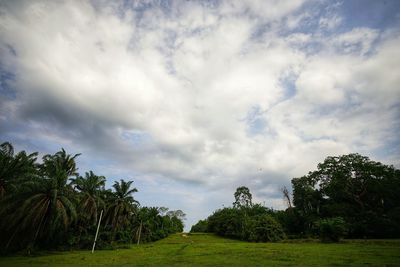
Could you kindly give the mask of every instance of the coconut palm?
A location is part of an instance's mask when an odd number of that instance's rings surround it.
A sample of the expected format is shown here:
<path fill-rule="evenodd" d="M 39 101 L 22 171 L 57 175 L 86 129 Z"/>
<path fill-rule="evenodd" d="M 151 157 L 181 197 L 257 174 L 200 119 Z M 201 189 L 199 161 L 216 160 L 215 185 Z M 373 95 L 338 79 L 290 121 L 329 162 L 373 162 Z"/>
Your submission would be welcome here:
<path fill-rule="evenodd" d="M 75 178 L 71 179 L 71 184 L 75 186 L 76 189 L 80 191 L 81 194 L 79 208 L 80 206 L 80 214 L 83 218 L 82 219 L 89 222 L 94 223 L 96 222 L 98 216 L 98 212 L 99 208 L 104 206 L 104 202 L 101 197 L 101 193 L 104 189 L 106 178 L 103 176 L 97 176 L 91 171 L 85 173 L 85 177 L 79 176 Z"/>
<path fill-rule="evenodd" d="M 37 158 L 38 153 L 33 153 L 28 155 L 24 150 L 14 155 L 14 148 L 9 142 L 5 142 L 0 145 L 0 199 L 3 199 L 7 191 L 15 189 L 15 183 L 25 178 L 31 174 L 36 172 L 35 162 Z"/>
<path fill-rule="evenodd" d="M 72 156 L 66 153 L 66 152 L 62 147 L 61 151 L 58 152 L 53 155 L 45 155 L 43 158 L 43 163 L 41 167 L 42 172 L 43 172 L 47 175 L 51 176 L 56 174 L 59 168 L 66 172 L 67 177 L 78 175 L 77 170 L 75 159 L 82 154 L 76 154 Z"/>
<path fill-rule="evenodd" d="M 74 157 L 69 156 L 63 150 L 53 155 L 46 155 L 43 159 L 42 171 L 41 176 L 34 176 L 23 184 L 14 201 L 9 201 L 3 210 L 8 211 L 5 220 L 7 223 L 6 230 L 8 229 L 12 234 L 8 243 L 9 245 L 16 235 L 20 237 L 26 242 L 34 243 L 38 238 L 47 241 L 54 241 L 55 237 L 58 236 L 67 230 L 69 225 L 76 219 L 77 215 L 75 208 L 73 190 L 67 183 L 69 175 L 76 171 Z"/>
<path fill-rule="evenodd" d="M 113 186 L 114 190 L 112 199 L 108 208 L 106 217 L 108 222 L 112 227 L 115 235 L 115 231 L 128 224 L 131 216 L 135 213 L 138 206 L 139 206 L 139 202 L 133 198 L 132 194 L 138 191 L 136 188 L 131 188 L 133 181 L 129 181 L 127 182 L 122 179 L 121 178 L 120 182 L 115 182 Z"/>

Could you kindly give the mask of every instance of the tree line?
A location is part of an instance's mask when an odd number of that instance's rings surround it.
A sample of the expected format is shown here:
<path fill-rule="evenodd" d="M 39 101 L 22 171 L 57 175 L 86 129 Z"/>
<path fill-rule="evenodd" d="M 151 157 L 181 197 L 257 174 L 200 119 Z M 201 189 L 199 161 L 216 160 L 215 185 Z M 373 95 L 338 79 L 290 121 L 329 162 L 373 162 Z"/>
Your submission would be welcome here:
<path fill-rule="evenodd" d="M 15 154 L 13 146 L 6 141 L 0 145 L 0 251 L 4 253 L 25 249 L 29 252 L 35 249 L 64 249 L 91 248 L 94 238 L 101 211 L 104 212 L 96 248 L 111 248 L 125 244 L 154 241 L 165 237 L 172 233 L 183 232 L 185 215 L 181 210 L 171 211 L 164 207 L 141 207 L 139 202 L 133 196 L 137 190 L 133 185 L 133 181 L 115 181 L 111 189 L 105 189 L 106 178 L 90 171 L 81 176 L 77 170 L 76 159 L 80 154 L 70 155 L 63 149 L 54 154 L 42 156 L 42 162 L 38 163 L 38 152 L 27 154 L 24 150 Z"/>
<path fill-rule="evenodd" d="M 233 206 L 217 210 L 205 220 L 201 220 L 191 228 L 191 232 L 211 232 L 221 235 L 251 241 L 272 241 L 282 239 L 286 236 L 292 238 L 317 237 L 325 241 L 337 241 L 341 238 L 400 238 L 400 170 L 373 160 L 359 154 L 350 154 L 335 157 L 327 157 L 323 163 L 318 164 L 317 169 L 301 177 L 292 179 L 292 196 L 287 188 L 283 187 L 282 192 L 288 207 L 284 210 L 275 210 L 267 208 L 259 204 L 253 204 L 251 193 L 247 187 L 239 187 L 234 194 L 235 200 Z"/>

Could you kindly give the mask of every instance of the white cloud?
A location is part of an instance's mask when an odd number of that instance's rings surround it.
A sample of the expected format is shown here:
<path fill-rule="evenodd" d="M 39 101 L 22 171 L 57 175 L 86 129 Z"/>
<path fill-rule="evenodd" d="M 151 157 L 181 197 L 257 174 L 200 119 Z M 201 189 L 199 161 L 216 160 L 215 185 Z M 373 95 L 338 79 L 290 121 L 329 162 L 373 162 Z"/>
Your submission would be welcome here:
<path fill-rule="evenodd" d="M 306 173 L 327 156 L 353 152 L 362 152 L 374 156 L 374 150 L 383 148 L 395 134 L 394 125 L 398 128 L 399 70 L 399 33 L 383 34 L 370 28 L 355 28 L 343 33 L 325 36 L 319 32 L 294 33 L 287 36 L 279 35 L 282 30 L 295 28 L 303 17 L 292 13 L 302 7 L 303 1 L 227 1 L 211 7 L 194 2 L 174 3 L 169 13 L 157 5 L 140 11 L 131 10 L 121 13 L 119 6 L 99 5 L 95 8 L 87 2 L 68 2 L 55 4 L 47 2 L 28 2 L 5 5 L 0 17 L 0 40 L 2 65 L 16 73 L 16 99 L 4 99 L 1 111 L 7 110 L 10 114 L 0 116 L 2 122 L 14 122 L 6 134 L 68 146 L 86 154 L 84 165 L 89 167 L 91 161 L 106 160 L 110 162 L 95 165 L 106 174 L 133 172 L 140 183 L 148 192 L 163 194 L 173 187 L 174 181 L 181 185 L 202 184 L 199 188 L 187 187 L 187 192 L 174 192 L 186 198 L 206 191 L 206 196 L 194 197 L 191 202 L 215 208 L 211 201 L 220 201 L 229 205 L 235 186 L 249 184 L 259 202 L 263 199 L 279 208 L 282 202 L 277 190 L 292 178 Z M 329 18 L 319 18 L 320 27 L 332 29 L 343 21 L 332 11 L 328 11 Z M 255 134 L 248 134 L 253 126 L 247 117 L 256 108 L 258 120 L 263 122 Z M 265 32 L 255 37 L 254 33 L 266 24 Z M 314 51 L 302 48 L 316 44 L 320 48 Z"/>
<path fill-rule="evenodd" d="M 377 38 L 379 34 L 378 30 L 366 28 L 355 28 L 350 31 L 334 37 L 333 36 L 332 41 L 336 47 L 346 53 L 359 53 L 362 55 L 364 55 L 370 51 L 372 47 L 373 43 Z"/>

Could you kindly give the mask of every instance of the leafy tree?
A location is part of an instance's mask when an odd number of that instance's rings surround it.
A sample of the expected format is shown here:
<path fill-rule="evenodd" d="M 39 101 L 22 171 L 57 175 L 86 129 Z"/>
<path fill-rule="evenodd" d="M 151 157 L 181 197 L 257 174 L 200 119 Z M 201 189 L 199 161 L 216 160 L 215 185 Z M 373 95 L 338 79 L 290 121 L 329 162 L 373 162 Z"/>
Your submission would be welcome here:
<path fill-rule="evenodd" d="M 318 169 L 305 176 L 292 179 L 294 205 L 305 220 L 304 230 L 309 232 L 320 218 L 342 217 L 349 226 L 348 236 L 353 237 L 387 237 L 400 236 L 400 223 L 394 214 L 396 209 L 400 207 L 400 200 L 397 196 L 400 189 L 400 171 L 391 166 L 372 161 L 368 158 L 357 154 L 350 154 L 337 157 L 327 157 L 323 163 L 318 164 Z"/>
<path fill-rule="evenodd" d="M 233 204 L 234 208 L 250 207 L 252 206 L 252 195 L 247 187 L 243 186 L 237 188 L 235 194 L 234 192 L 235 201 Z"/>

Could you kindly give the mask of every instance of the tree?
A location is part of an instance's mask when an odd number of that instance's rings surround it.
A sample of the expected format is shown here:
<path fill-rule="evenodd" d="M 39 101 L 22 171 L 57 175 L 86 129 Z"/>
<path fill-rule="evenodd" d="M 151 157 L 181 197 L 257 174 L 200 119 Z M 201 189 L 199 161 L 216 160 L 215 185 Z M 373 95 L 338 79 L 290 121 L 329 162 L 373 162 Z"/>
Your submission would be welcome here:
<path fill-rule="evenodd" d="M 64 164 L 63 158 L 68 158 L 69 166 L 75 166 L 75 157 L 66 154 L 64 150 L 53 155 L 47 155 L 43 157 L 43 163 L 41 167 L 43 176 L 35 176 L 25 182 L 18 193 L 12 201 L 7 202 L 5 209 L 7 226 L 4 227 L 12 233 L 8 243 L 9 245 L 17 234 L 25 242 L 34 244 L 38 238 L 47 244 L 60 241 L 56 239 L 64 234 L 71 223 L 75 220 L 77 216 L 74 203 L 74 197 L 72 189 L 67 183 L 68 177 L 72 169 Z"/>
<path fill-rule="evenodd" d="M 235 194 L 234 192 L 235 202 L 233 202 L 233 206 L 236 208 L 247 208 L 252 206 L 252 195 L 247 187 L 243 186 L 237 188 Z"/>
<path fill-rule="evenodd" d="M 14 149 L 10 142 L 5 142 L 0 145 L 0 200 L 6 195 L 7 191 L 15 189 L 16 183 L 20 182 L 36 172 L 36 167 L 35 163 L 37 158 L 38 153 L 33 153 L 28 155 L 24 150 L 14 155 Z"/>
<path fill-rule="evenodd" d="M 66 174 L 69 178 L 69 176 L 74 176 L 78 175 L 77 170 L 75 159 L 82 154 L 76 154 L 72 156 L 66 153 L 66 152 L 62 147 L 61 151 L 58 152 L 53 155 L 48 154 L 43 157 L 43 164 L 41 165 L 42 169 L 46 174 L 50 175 L 57 172 L 59 170 L 57 169 L 62 169 Z"/>
<path fill-rule="evenodd" d="M 182 232 L 184 227 L 183 220 L 185 220 L 186 214 L 181 210 L 177 210 L 175 211 L 168 211 L 166 214 L 166 216 L 168 216 L 172 225 L 173 232 Z"/>
<path fill-rule="evenodd" d="M 204 220 L 199 220 L 196 224 L 192 226 L 190 232 L 197 233 L 195 232 L 200 232 L 204 233 L 208 231 L 208 220 L 206 219 Z"/>
<path fill-rule="evenodd" d="M 284 197 L 284 199 L 287 204 L 288 208 L 292 208 L 291 197 L 289 192 L 286 186 L 284 186 L 281 190 Z"/>
<path fill-rule="evenodd" d="M 318 169 L 305 176 L 292 179 L 294 205 L 299 212 L 306 220 L 306 230 L 310 230 L 319 218 L 342 217 L 349 225 L 349 237 L 387 237 L 400 236 L 400 223 L 395 214 L 400 205 L 398 194 L 400 190 L 400 171 L 391 166 L 372 161 L 367 157 L 355 153 L 341 156 L 326 158 L 323 163 L 318 164 Z"/>
<path fill-rule="evenodd" d="M 105 205 L 105 204 L 101 197 L 101 192 L 104 188 L 106 179 L 104 176 L 99 176 L 95 175 L 92 171 L 85 173 L 85 177 L 79 176 L 75 178 L 71 179 L 71 184 L 74 185 L 76 189 L 78 189 L 81 194 L 79 208 L 80 206 L 80 214 L 85 217 L 86 220 L 96 223 L 98 216 L 99 207 Z"/>
<path fill-rule="evenodd" d="M 63 149 L 54 154 L 45 155 L 41 164 L 36 163 L 37 152 L 28 155 L 25 151 L 14 153 L 14 148 L 10 143 L 6 142 L 0 145 L 0 252 L 16 251 L 25 248 L 29 251 L 36 248 L 54 249 L 59 247 L 68 248 L 87 248 L 92 245 L 93 238 L 97 228 L 97 222 L 99 210 L 104 207 L 106 212 L 98 240 L 98 247 L 109 248 L 114 246 L 114 241 L 125 243 L 131 242 L 138 227 L 143 222 L 143 241 L 152 241 L 165 237 L 169 234 L 183 230 L 183 220 L 185 215 L 181 210 L 173 211 L 167 216 L 167 208 L 139 208 L 139 203 L 131 196 L 138 190 L 132 187 L 132 182 L 119 181 L 114 183 L 113 187 L 114 191 L 105 188 L 105 177 L 96 175 L 91 171 L 82 176 L 77 173 L 78 169 L 75 160 L 80 154 L 70 155 Z"/>
<path fill-rule="evenodd" d="M 113 186 L 114 190 L 113 195 L 114 196 L 109 205 L 106 216 L 107 220 L 107 223 L 111 224 L 111 226 L 114 232 L 113 236 L 115 236 L 115 232 L 119 229 L 128 224 L 132 216 L 136 211 L 140 203 L 134 199 L 132 194 L 139 191 L 135 188 L 131 188 L 133 181 L 129 181 L 127 182 L 122 179 L 121 178 L 120 182 L 116 181 Z"/>

